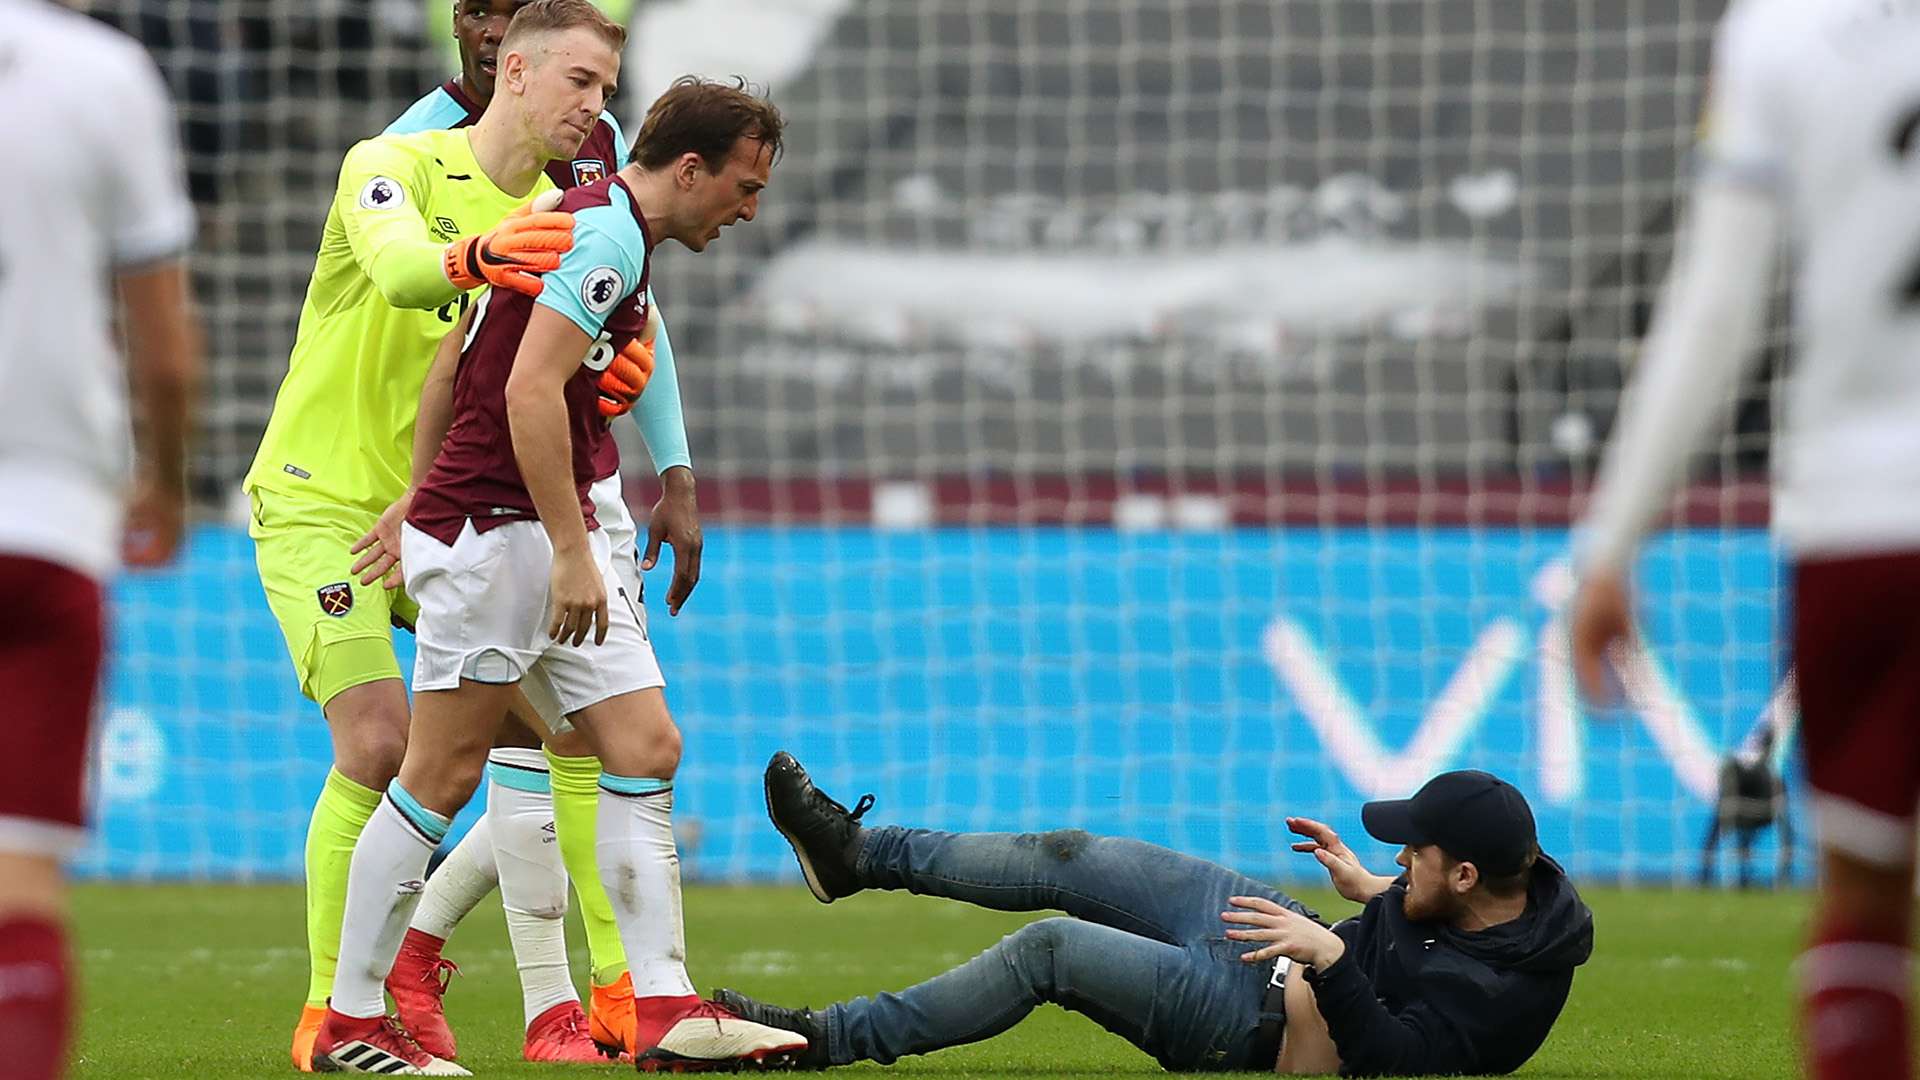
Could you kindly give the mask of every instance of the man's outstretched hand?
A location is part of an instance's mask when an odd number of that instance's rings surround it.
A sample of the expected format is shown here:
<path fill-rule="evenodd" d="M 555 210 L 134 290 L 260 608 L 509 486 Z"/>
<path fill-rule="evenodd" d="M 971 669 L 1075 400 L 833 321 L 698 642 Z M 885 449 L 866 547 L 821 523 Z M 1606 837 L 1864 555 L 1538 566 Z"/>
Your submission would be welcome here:
<path fill-rule="evenodd" d="M 1328 872 L 1333 886 L 1342 897 L 1356 903 L 1364 903 L 1387 888 L 1394 879 L 1373 874 L 1366 870 L 1355 855 L 1330 826 L 1313 819 L 1289 816 L 1284 822 L 1291 832 L 1309 839 L 1292 843 L 1293 851 L 1312 854 Z"/>
<path fill-rule="evenodd" d="M 1222 913 L 1222 920 L 1248 929 L 1228 929 L 1224 935 L 1231 940 L 1265 942 L 1262 946 L 1242 954 L 1240 960 L 1249 963 L 1272 960 L 1282 955 L 1324 971 L 1345 953 L 1345 941 L 1323 925 L 1263 897 L 1235 896 L 1228 898 L 1237 910 Z"/>

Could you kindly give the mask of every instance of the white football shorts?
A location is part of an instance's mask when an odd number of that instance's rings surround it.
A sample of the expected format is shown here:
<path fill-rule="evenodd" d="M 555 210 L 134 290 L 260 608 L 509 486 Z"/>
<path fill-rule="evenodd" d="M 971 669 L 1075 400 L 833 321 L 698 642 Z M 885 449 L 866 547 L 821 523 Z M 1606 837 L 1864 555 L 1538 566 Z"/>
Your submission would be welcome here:
<path fill-rule="evenodd" d="M 479 534 L 469 521 L 450 547 L 408 525 L 402 529 L 402 557 L 407 590 L 420 606 L 413 687 L 417 691 L 452 689 L 464 678 L 487 683 L 517 683 L 552 731 L 567 730 L 566 716 L 623 693 L 665 686 L 639 603 L 630 516 L 620 515 L 626 522 L 624 553 L 616 555 L 608 528 L 589 533 L 590 547 L 604 579 L 609 605 L 609 630 L 604 643 L 562 644 L 548 639 L 551 545 L 539 521 L 512 521 Z M 629 572 L 622 574 L 614 565 L 624 557 Z"/>

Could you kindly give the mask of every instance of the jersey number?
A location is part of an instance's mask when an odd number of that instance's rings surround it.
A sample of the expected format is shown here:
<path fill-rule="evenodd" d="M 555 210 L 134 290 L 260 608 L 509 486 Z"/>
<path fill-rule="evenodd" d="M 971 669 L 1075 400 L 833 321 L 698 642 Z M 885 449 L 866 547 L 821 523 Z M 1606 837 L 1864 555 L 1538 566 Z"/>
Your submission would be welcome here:
<path fill-rule="evenodd" d="M 617 352 L 612 346 L 610 333 L 603 330 L 591 345 L 581 364 L 594 372 L 603 372 L 609 367 Z M 473 320 L 464 337 L 461 350 L 463 354 L 470 348 L 486 315 L 489 302 L 494 292 L 489 288 L 481 295 Z"/>
<path fill-rule="evenodd" d="M 469 294 L 463 292 L 455 299 L 449 301 L 435 310 L 440 321 L 451 324 L 464 315 L 471 303 Z"/>
<path fill-rule="evenodd" d="M 490 299 L 493 291 L 489 289 L 482 294 L 478 302 L 474 317 L 464 336 L 461 350 L 463 354 L 470 348 L 485 317 Z M 466 299 L 463 294 L 462 300 Z"/>
<path fill-rule="evenodd" d="M 590 347 L 582 363 L 590 370 L 603 373 L 611 364 L 617 351 L 612 347 L 610 334 L 603 330 Z"/>

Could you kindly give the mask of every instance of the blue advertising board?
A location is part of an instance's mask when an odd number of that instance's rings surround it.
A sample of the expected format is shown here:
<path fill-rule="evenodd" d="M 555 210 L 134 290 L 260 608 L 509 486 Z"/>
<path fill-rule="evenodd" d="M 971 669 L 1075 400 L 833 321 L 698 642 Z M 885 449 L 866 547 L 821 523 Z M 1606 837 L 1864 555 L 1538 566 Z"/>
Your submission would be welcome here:
<path fill-rule="evenodd" d="M 1284 815 L 1319 816 L 1357 842 L 1362 800 L 1405 794 L 1445 768 L 1484 767 L 1509 778 L 1532 798 L 1545 848 L 1588 879 L 1659 880 L 1692 877 L 1719 761 L 1766 717 L 1792 718 L 1776 637 L 1776 555 L 1762 532 L 1677 531 L 1650 543 L 1638 576 L 1646 601 L 1630 705 L 1593 716 L 1577 705 L 1567 679 L 1563 614 L 1568 586 L 1565 530 L 1297 528 L 1152 533 L 1079 528 L 885 530 L 717 527 L 708 530 L 704 580 L 681 617 L 669 620 L 657 599 L 668 570 L 655 570 L 647 599 L 671 703 L 687 741 L 676 797 L 688 876 L 752 881 L 794 876 L 786 845 L 766 823 L 758 772 L 774 749 L 792 749 L 842 801 L 875 791 L 874 821 L 966 829 L 1081 827 L 1158 841 L 1277 880 L 1314 880 L 1318 867 L 1287 849 Z M 174 570 L 125 577 L 112 595 L 116 618 L 95 780 L 98 831 L 76 869 L 102 877 L 298 878 L 307 814 L 330 762 L 320 710 L 299 696 L 241 529 L 204 527 Z M 1384 869 L 1392 851 L 1359 841 L 1355 849 Z"/>

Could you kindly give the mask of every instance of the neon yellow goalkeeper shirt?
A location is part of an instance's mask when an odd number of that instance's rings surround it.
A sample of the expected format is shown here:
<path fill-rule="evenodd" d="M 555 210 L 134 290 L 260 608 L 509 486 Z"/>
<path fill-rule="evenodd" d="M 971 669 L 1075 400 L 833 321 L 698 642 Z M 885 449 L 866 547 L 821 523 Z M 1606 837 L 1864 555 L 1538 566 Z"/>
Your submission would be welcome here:
<path fill-rule="evenodd" d="M 440 263 L 446 242 L 491 228 L 514 208 L 555 185 L 543 174 L 529 194 L 516 197 L 501 191 L 476 163 L 469 142 L 469 128 L 380 136 L 355 145 L 344 159 L 303 307 L 289 365 L 264 436 L 243 487 L 380 513 L 410 481 L 412 438 L 421 389 L 437 346 L 472 299 L 446 280 Z"/>

